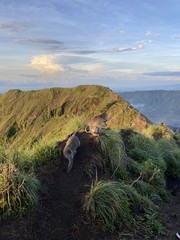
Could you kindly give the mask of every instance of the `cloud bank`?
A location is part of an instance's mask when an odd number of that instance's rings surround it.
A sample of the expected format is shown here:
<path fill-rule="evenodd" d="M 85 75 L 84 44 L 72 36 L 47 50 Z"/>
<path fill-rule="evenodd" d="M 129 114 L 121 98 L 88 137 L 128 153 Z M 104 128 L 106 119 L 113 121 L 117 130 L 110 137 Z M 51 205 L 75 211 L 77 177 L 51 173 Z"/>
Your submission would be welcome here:
<path fill-rule="evenodd" d="M 144 75 L 150 76 L 165 77 L 180 77 L 180 72 L 178 71 L 172 72 L 174 71 L 163 71 L 161 72 L 152 72 L 144 73 Z"/>
<path fill-rule="evenodd" d="M 33 39 L 33 38 L 31 39 L 16 39 L 15 38 L 14 43 L 26 43 L 41 44 L 52 44 L 63 45 L 63 42 L 56 40 L 52 39 L 40 38 Z"/>
<path fill-rule="evenodd" d="M 0 20 L 0 31 L 5 32 L 7 34 L 13 34 L 20 33 L 26 31 L 27 31 L 27 26 L 28 28 L 27 24 L 26 24 L 22 22 L 20 22 L 16 20 Z"/>
<path fill-rule="evenodd" d="M 64 72 L 65 70 L 62 66 L 55 63 L 56 57 L 52 55 L 37 55 L 39 56 L 34 56 L 31 58 L 31 62 L 30 67 L 43 73 L 51 73 L 49 74 L 60 72 Z"/>

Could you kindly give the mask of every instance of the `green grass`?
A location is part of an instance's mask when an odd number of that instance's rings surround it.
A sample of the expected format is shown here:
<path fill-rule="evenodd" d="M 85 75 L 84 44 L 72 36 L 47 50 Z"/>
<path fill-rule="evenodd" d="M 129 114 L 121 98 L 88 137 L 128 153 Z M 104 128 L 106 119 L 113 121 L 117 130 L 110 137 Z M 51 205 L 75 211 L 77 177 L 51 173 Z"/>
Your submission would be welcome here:
<path fill-rule="evenodd" d="M 38 180 L 34 177 L 29 174 L 26 173 L 19 170 L 15 164 L 9 161 L 5 162 L 7 163 L 0 163 L 0 215 L 4 218 L 8 217 L 15 214 L 23 214 L 27 209 L 30 205 L 35 205 L 38 201 L 38 192 L 40 185 Z"/>
<path fill-rule="evenodd" d="M 57 151 L 52 143 L 45 144 L 38 144 L 30 150 L 19 150 L 0 146 L 0 214 L 4 219 L 12 215 L 20 215 L 25 213 L 28 208 L 32 205 L 37 204 L 38 200 L 38 196 L 40 187 L 40 184 L 38 180 L 35 176 L 35 172 L 38 166 L 41 166 L 45 164 L 50 161 L 58 160 L 60 163 L 59 155 Z"/>
<path fill-rule="evenodd" d="M 161 156 L 158 150 L 156 141 L 153 139 L 152 139 L 140 134 L 136 134 L 138 135 L 132 135 L 129 141 L 131 147 L 130 148 L 128 153 L 131 158 L 141 163 L 146 160 L 151 159 L 161 159 Z"/>
<path fill-rule="evenodd" d="M 10 143 L 13 147 L 26 149 L 41 141 L 41 139 L 51 140 L 53 137 L 62 138 L 78 128 L 73 127 L 73 123 L 78 127 L 84 127 L 84 126 L 92 116 L 102 112 L 107 111 L 109 119 L 108 122 L 108 126 L 113 129 L 125 128 L 132 125 L 134 119 L 136 119 L 138 114 L 142 124 L 145 124 L 149 122 L 145 117 L 141 115 L 134 109 L 127 104 L 121 97 L 117 98 L 117 94 L 114 93 L 109 89 L 105 87 L 96 85 L 83 85 L 73 88 L 55 88 L 32 91 L 11 90 L 4 94 L 0 95 L 0 112 L 3 113 L 0 117 L 0 141 L 4 143 Z M 139 123 L 134 124 L 134 128 L 140 129 Z"/>
<path fill-rule="evenodd" d="M 60 163 L 61 157 L 55 148 L 57 142 L 65 139 L 69 134 L 80 129 L 84 129 L 88 122 L 88 119 L 94 115 L 107 110 L 109 118 L 107 124 L 112 129 L 102 130 L 102 134 L 97 139 L 104 159 L 103 170 L 100 175 L 102 181 L 92 183 L 89 192 L 85 195 L 83 207 L 85 212 L 93 220 L 100 221 L 103 226 L 111 231 L 121 231 L 122 228 L 131 230 L 141 228 L 151 235 L 161 233 L 162 227 L 156 216 L 157 209 L 152 202 L 166 198 L 165 179 L 165 175 L 176 177 L 180 175 L 180 139 L 179 134 L 174 134 L 166 132 L 159 126 L 151 126 L 142 134 L 145 125 L 149 124 L 148 120 L 131 107 L 120 97 L 117 101 L 117 96 L 107 88 L 99 86 L 79 86 L 79 87 L 67 89 L 48 89 L 37 91 L 29 91 L 25 92 L 17 90 L 11 91 L 0 96 L 0 111 L 4 113 L 0 118 L 1 143 L 0 148 L 0 214 L 4 217 L 14 214 L 23 214 L 30 205 L 38 203 L 38 191 L 40 187 L 39 183 L 34 174 L 39 166 L 43 167 L 46 163 L 58 161 Z M 135 130 L 142 132 L 126 136 L 124 143 L 120 135 L 115 129 L 128 128 L 133 125 Z M 93 165 L 92 171 L 96 170 L 98 175 L 98 167 Z M 90 172 L 89 173 L 92 179 L 96 175 Z M 41 101 L 41 105 L 36 103 Z"/>
<path fill-rule="evenodd" d="M 162 158 L 165 160 L 167 167 L 166 171 L 166 175 L 174 177 L 180 177 L 180 148 L 176 145 L 175 141 L 171 141 L 164 139 L 160 139 L 157 144 L 157 146 Z"/>
<path fill-rule="evenodd" d="M 121 223 L 128 224 L 131 219 L 130 208 L 129 202 L 125 192 L 120 188 L 118 188 L 118 183 L 114 182 L 108 182 L 102 181 L 91 185 L 91 187 L 90 192 L 86 195 L 84 205 L 84 210 L 88 213 L 90 214 L 93 219 L 99 219 L 106 227 L 112 231 L 115 229 L 115 225 L 119 222 Z"/>
<path fill-rule="evenodd" d="M 84 211 L 90 215 L 92 219 L 96 219 L 100 220 L 105 227 L 110 230 L 114 231 L 119 228 L 119 229 L 125 226 L 129 228 L 134 224 L 135 218 L 132 210 L 132 206 L 136 205 L 137 207 L 141 208 L 145 211 L 150 208 L 154 206 L 147 198 L 143 197 L 139 194 L 137 192 L 131 185 L 127 185 L 123 183 L 115 181 L 100 181 L 92 184 L 90 191 L 85 197 L 84 202 Z"/>
<path fill-rule="evenodd" d="M 119 133 L 112 130 L 103 130 L 101 135 L 99 136 L 98 140 L 100 144 L 101 149 L 104 155 L 105 161 L 106 161 L 105 164 L 106 166 L 109 162 L 111 168 L 113 171 L 117 171 L 120 168 L 124 168 L 125 170 L 127 163 L 127 158 L 123 141 L 120 134 Z"/>

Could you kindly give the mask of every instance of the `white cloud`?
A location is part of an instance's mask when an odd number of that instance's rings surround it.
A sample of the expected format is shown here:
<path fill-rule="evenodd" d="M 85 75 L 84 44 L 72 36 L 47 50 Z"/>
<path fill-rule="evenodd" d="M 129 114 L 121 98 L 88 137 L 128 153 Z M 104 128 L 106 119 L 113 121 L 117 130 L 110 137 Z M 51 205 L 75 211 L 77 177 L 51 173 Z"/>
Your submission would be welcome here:
<path fill-rule="evenodd" d="M 41 72 L 50 73 L 64 72 L 65 70 L 62 66 L 55 63 L 54 62 L 56 59 L 56 57 L 52 55 L 37 55 L 39 56 L 34 56 L 32 57 L 30 66 L 35 69 Z"/>
<path fill-rule="evenodd" d="M 146 33 L 146 36 L 156 37 L 160 37 L 162 35 L 160 33 L 156 33 L 149 31 Z"/>
<path fill-rule="evenodd" d="M 138 42 L 136 46 L 132 47 L 121 48 L 117 48 L 109 49 L 109 52 L 122 52 L 133 51 L 138 50 L 144 48 L 146 44 L 152 43 L 152 41 L 150 40 L 145 40 Z"/>

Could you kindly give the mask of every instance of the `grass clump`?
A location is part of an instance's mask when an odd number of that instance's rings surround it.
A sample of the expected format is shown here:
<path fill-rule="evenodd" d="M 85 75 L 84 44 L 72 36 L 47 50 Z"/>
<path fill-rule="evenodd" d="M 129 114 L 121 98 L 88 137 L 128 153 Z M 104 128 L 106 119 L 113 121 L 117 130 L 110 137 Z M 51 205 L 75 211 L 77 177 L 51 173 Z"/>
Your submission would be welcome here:
<path fill-rule="evenodd" d="M 143 130 L 142 133 L 146 136 L 152 138 L 156 140 L 163 138 L 169 140 L 173 138 L 174 134 L 174 132 L 168 127 L 162 123 L 158 125 L 153 125 L 153 124 L 148 127 L 148 128 Z"/>
<path fill-rule="evenodd" d="M 40 185 L 38 180 L 32 176 L 26 173 L 19 170 L 17 166 L 13 163 L 9 161 L 8 161 L 4 163 L 0 163 L 0 213 L 3 217 L 7 217 L 14 214 L 23 214 L 26 210 L 29 205 L 32 205 L 37 203 L 38 199 L 38 192 Z"/>
<path fill-rule="evenodd" d="M 58 159 L 58 153 L 53 143 L 42 143 L 35 145 L 30 151 L 29 155 L 31 164 L 32 164 L 33 169 L 34 169 L 38 166 L 42 165 L 50 161 Z"/>
<path fill-rule="evenodd" d="M 101 149 L 104 155 L 104 158 L 110 163 L 111 169 L 115 171 L 116 170 L 119 168 L 126 168 L 127 160 L 124 143 L 119 133 L 116 132 L 112 130 L 104 130 L 100 136 L 99 136 L 98 140 L 100 144 Z"/>
<path fill-rule="evenodd" d="M 67 121 L 65 122 L 67 122 L 62 130 L 60 134 L 60 139 L 64 140 L 65 139 L 67 135 L 71 134 L 71 133 L 79 130 L 80 129 L 85 129 L 85 128 L 87 124 L 86 125 L 86 120 L 84 116 L 74 116 L 76 115 L 69 117 Z"/>
<path fill-rule="evenodd" d="M 84 209 L 93 219 L 97 219 L 101 221 L 106 228 L 112 231 L 116 229 L 120 229 L 124 226 L 129 227 L 133 224 L 135 220 L 133 215 L 132 206 L 136 205 L 137 206 L 142 208 L 145 210 L 150 207 L 150 203 L 147 198 L 142 197 L 132 186 L 122 183 L 114 181 L 99 181 L 91 185 L 90 192 L 85 196 L 84 205 Z"/>
<path fill-rule="evenodd" d="M 178 177 L 180 177 L 180 150 L 174 141 L 171 140 L 171 141 L 164 139 L 160 139 L 157 144 L 157 146 L 162 158 L 165 160 L 167 167 L 166 172 L 165 172 L 167 176 Z"/>
<path fill-rule="evenodd" d="M 8 148 L 7 146 L 1 147 L 0 148 L 0 163 L 4 163 L 7 161 L 9 161 L 15 164 L 20 170 L 32 173 L 35 171 L 36 167 L 45 164 L 49 161 L 55 160 L 59 159 L 59 155 L 57 150 L 55 148 L 55 143 L 52 142 L 48 143 L 42 142 L 33 146 L 33 148 L 24 150 Z"/>
<path fill-rule="evenodd" d="M 135 185 L 140 194 L 144 194 L 153 200 L 158 199 L 166 198 L 167 196 L 165 188 L 165 173 L 167 169 L 167 165 L 162 155 L 160 154 L 158 146 L 156 141 L 143 135 L 138 134 L 136 135 L 132 135 L 129 140 L 130 144 L 128 151 L 130 158 L 128 162 L 128 168 L 134 178 L 135 177 L 140 176 L 139 179 L 141 181 L 137 181 Z"/>
<path fill-rule="evenodd" d="M 139 134 L 135 135 L 132 135 L 130 139 L 129 138 L 130 148 L 128 152 L 130 157 L 137 161 L 141 163 L 146 160 L 151 159 L 160 159 L 161 157 L 158 150 L 156 142 L 154 139 L 151 139 L 143 135 Z"/>
<path fill-rule="evenodd" d="M 126 224 L 128 224 L 131 218 L 130 212 L 130 208 L 128 198 L 126 194 L 122 189 L 118 187 L 118 183 L 116 182 L 110 182 L 101 181 L 91 185 L 91 187 L 90 192 L 86 195 L 85 200 L 84 207 L 85 211 L 89 213 L 93 219 L 97 219 L 101 220 L 106 227 L 112 231 L 114 231 L 115 227 L 115 226 L 118 222 Z"/>

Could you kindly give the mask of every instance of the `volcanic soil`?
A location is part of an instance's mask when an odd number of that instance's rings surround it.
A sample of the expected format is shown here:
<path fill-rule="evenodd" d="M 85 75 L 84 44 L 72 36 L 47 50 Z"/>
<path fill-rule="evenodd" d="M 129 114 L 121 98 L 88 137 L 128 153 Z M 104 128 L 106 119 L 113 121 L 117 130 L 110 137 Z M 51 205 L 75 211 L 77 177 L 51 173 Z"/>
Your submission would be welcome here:
<path fill-rule="evenodd" d="M 39 180 L 40 180 L 42 188 L 38 205 L 32 208 L 22 217 L 15 217 L 10 220 L 0 222 L 0 240 L 81 240 L 109 240 L 132 239 L 136 240 L 145 239 L 143 235 L 130 238 L 129 236 L 121 238 L 118 235 L 103 231 L 98 222 L 91 222 L 90 220 L 83 211 L 83 202 L 85 194 L 89 191 L 92 180 L 89 176 L 91 170 L 95 170 L 96 166 L 103 162 L 103 158 L 95 138 L 86 133 L 77 133 L 81 143 L 81 147 L 79 148 L 75 157 L 73 168 L 69 174 L 67 174 L 67 160 L 63 159 L 61 163 L 55 164 L 51 161 L 45 166 L 38 169 L 37 174 Z M 171 180 L 169 183 L 172 192 L 169 202 L 160 202 L 160 217 L 163 222 L 166 229 L 165 235 L 151 239 L 168 240 L 176 240 L 175 232 L 180 232 L 180 191 L 178 190 L 179 182 Z M 100 170 L 98 170 L 98 178 L 100 179 L 102 174 Z M 62 147 L 66 143 L 62 142 L 59 146 Z"/>

